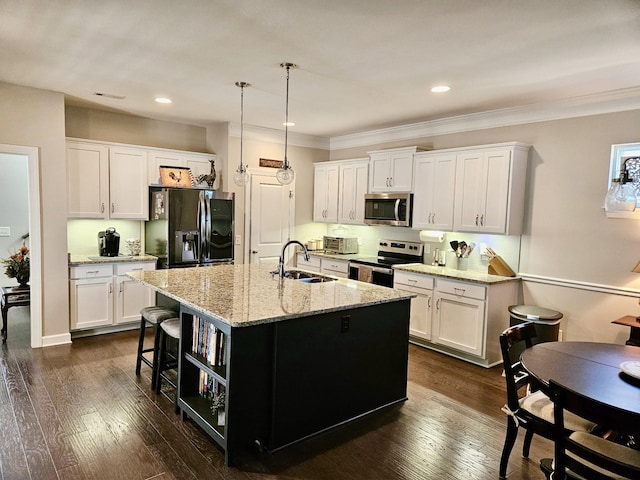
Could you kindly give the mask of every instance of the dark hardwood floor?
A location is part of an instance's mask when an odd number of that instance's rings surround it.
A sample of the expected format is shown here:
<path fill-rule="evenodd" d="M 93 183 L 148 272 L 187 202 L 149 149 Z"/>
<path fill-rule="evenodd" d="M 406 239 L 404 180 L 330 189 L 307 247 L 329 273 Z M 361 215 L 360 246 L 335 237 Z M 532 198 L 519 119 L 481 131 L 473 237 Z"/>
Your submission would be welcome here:
<path fill-rule="evenodd" d="M 485 369 L 415 346 L 410 347 L 408 399 L 402 406 L 388 410 L 326 433 L 269 456 L 251 459 L 233 468 L 224 466 L 224 455 L 210 439 L 190 421 L 184 422 L 173 412 L 172 391 L 157 395 L 150 391 L 150 370 L 144 366 L 140 378 L 134 375 L 137 330 L 74 340 L 73 344 L 32 350 L 29 346 L 28 307 L 10 309 L 10 335 L 0 354 L 0 478 L 5 479 L 228 479 L 304 479 L 325 480 L 430 479 L 496 479 L 506 424 L 505 416 L 500 409 L 506 400 L 501 368 Z M 522 438 L 518 439 L 509 464 L 509 479 L 545 479 L 539 468 L 539 458 L 552 456 L 552 443 L 537 436 L 533 442 L 529 461 L 521 458 Z M 327 401 L 334 401 L 335 395 L 327 385 Z"/>

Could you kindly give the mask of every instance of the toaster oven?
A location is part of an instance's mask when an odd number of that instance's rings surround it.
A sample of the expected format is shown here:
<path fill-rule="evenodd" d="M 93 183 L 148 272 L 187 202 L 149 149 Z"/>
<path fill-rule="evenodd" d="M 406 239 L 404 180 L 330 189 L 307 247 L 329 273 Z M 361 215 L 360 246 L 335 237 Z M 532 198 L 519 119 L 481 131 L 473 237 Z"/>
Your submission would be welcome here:
<path fill-rule="evenodd" d="M 349 254 L 358 253 L 358 241 L 357 237 L 349 237 L 327 236 L 323 236 L 323 245 L 325 252 L 341 254 Z"/>

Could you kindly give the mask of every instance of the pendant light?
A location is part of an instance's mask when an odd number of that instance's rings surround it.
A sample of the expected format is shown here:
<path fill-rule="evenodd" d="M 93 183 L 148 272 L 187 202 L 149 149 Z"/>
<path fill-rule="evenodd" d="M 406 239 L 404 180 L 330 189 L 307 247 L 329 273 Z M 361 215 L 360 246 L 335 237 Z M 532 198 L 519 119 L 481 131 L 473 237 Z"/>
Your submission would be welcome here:
<path fill-rule="evenodd" d="M 286 69 L 286 102 L 285 127 L 285 134 L 284 157 L 283 163 L 276 173 L 276 177 L 279 183 L 283 185 L 287 185 L 294 181 L 295 175 L 294 171 L 288 161 L 287 153 L 288 141 L 288 131 L 289 121 L 288 117 L 289 107 L 289 74 L 291 69 L 297 67 L 297 65 L 290 63 L 281 63 L 280 66 Z"/>
<path fill-rule="evenodd" d="M 241 121 L 240 144 L 240 161 L 238 167 L 235 172 L 233 179 L 236 185 L 244 187 L 248 183 L 249 179 L 249 174 L 245 165 L 243 165 L 243 136 L 244 114 L 244 88 L 250 87 L 250 84 L 246 82 L 236 82 L 235 85 L 241 89 Z"/>
<path fill-rule="evenodd" d="M 636 209 L 637 197 L 631 176 L 629 172 L 627 162 L 637 160 L 633 158 L 629 158 L 624 161 L 621 167 L 619 178 L 612 179 L 611 186 L 605 197 L 605 209 L 609 212 L 632 212 Z"/>

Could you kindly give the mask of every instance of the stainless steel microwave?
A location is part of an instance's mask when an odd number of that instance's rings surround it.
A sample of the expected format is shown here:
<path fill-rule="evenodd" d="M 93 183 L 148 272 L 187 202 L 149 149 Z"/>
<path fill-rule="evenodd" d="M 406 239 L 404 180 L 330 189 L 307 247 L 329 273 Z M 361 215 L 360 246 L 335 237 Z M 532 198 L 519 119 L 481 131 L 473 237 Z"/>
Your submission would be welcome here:
<path fill-rule="evenodd" d="M 365 224 L 374 225 L 411 226 L 412 204 L 413 195 L 409 193 L 379 193 L 375 194 L 365 194 L 365 207 L 364 220 Z"/>

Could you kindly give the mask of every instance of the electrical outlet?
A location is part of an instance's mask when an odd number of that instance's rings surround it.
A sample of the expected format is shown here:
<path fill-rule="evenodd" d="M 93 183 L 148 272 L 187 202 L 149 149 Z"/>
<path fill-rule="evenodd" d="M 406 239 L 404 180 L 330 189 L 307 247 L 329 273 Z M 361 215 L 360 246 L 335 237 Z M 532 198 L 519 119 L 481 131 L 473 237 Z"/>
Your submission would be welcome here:
<path fill-rule="evenodd" d="M 241 235 L 237 234 L 239 235 L 235 235 L 235 243 L 236 245 L 240 245 L 241 243 Z"/>
<path fill-rule="evenodd" d="M 487 248 L 488 247 L 486 243 L 480 243 L 480 252 L 479 252 L 481 256 L 486 256 L 488 255 Z"/>
<path fill-rule="evenodd" d="M 11 235 L 11 231 L 10 227 L 0 227 L 0 236 L 5 237 L 7 237 Z"/>

